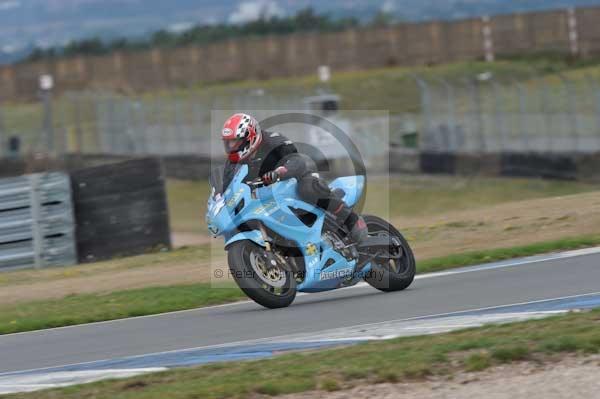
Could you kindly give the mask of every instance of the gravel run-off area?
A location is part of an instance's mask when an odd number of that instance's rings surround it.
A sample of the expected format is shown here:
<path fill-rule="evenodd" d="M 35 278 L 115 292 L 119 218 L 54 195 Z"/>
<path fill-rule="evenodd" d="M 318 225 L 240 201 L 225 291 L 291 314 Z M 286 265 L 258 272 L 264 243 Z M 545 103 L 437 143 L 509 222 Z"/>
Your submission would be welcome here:
<path fill-rule="evenodd" d="M 495 367 L 483 372 L 458 374 L 451 377 L 436 377 L 418 382 L 391 384 L 362 385 L 353 389 L 331 392 L 317 391 L 280 397 L 287 399 L 392 399 L 527 399 L 600 399 L 600 355 L 591 357 L 569 357 L 557 363 L 552 362 L 541 364 L 528 362 L 511 364 Z"/>

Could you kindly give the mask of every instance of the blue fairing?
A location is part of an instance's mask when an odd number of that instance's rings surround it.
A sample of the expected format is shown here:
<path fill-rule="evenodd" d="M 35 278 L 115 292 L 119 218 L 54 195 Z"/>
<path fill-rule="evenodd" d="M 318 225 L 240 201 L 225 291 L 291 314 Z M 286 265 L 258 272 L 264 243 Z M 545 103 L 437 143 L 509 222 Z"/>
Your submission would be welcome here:
<path fill-rule="evenodd" d="M 242 232 L 235 235 L 226 241 L 225 246 L 225 250 L 233 243 L 238 241 L 249 240 L 255 243 L 260 246 L 265 247 L 265 242 L 260 231 L 256 230 L 246 232 Z"/>
<path fill-rule="evenodd" d="M 210 230 L 215 236 L 222 235 L 226 242 L 226 247 L 239 240 L 250 240 L 261 246 L 265 245 L 262 233 L 258 230 L 239 232 L 238 226 L 253 221 L 259 221 L 269 229 L 296 243 L 304 257 L 306 276 L 303 282 L 298 285 L 298 291 L 313 292 L 338 288 L 343 280 L 354 272 L 355 261 L 348 261 L 327 244 L 321 241 L 322 231 L 326 213 L 321 209 L 308 204 L 298 199 L 296 194 L 297 182 L 294 178 L 270 186 L 256 189 L 254 199 L 250 187 L 243 182 L 248 172 L 248 167 L 244 164 L 237 173 L 232 182 L 221 198 L 211 195 L 208 205 L 206 220 Z M 332 182 L 331 187 L 343 189 L 345 193 L 344 200 L 351 206 L 359 202 L 364 186 L 364 177 L 342 177 Z M 314 214 L 312 223 L 306 224 L 293 212 L 300 210 Z M 363 272 L 368 272 L 368 266 Z M 325 264 L 329 264 L 325 270 Z"/>
<path fill-rule="evenodd" d="M 357 204 L 362 196 L 364 188 L 365 179 L 364 176 L 347 176 L 338 178 L 331 183 L 330 186 L 333 189 L 342 189 L 345 193 L 343 199 L 346 204 L 351 207 Z"/>

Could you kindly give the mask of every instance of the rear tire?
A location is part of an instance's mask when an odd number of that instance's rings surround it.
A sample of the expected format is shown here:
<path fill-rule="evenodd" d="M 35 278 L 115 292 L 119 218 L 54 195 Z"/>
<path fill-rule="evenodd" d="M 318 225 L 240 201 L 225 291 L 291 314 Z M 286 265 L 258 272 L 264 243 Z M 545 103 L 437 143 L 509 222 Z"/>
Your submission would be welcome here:
<path fill-rule="evenodd" d="M 275 269 L 267 270 L 260 263 L 266 249 L 258 245 L 251 241 L 245 240 L 233 243 L 228 249 L 228 265 L 237 284 L 246 295 L 260 305 L 270 309 L 283 308 L 288 306 L 294 301 L 296 294 L 296 283 L 295 279 L 291 273 L 279 267 Z"/>
<path fill-rule="evenodd" d="M 408 243 L 401 233 L 393 226 L 383 219 L 376 216 L 368 215 L 363 215 L 364 219 L 367 225 L 368 229 L 370 235 L 381 234 L 392 236 L 397 238 L 400 242 L 403 250 L 403 254 L 400 264 L 393 262 L 382 263 L 380 264 L 372 262 L 372 272 L 365 277 L 365 281 L 372 286 L 377 289 L 384 292 L 392 292 L 404 290 L 412 284 L 416 271 L 416 265 L 413 252 Z"/>

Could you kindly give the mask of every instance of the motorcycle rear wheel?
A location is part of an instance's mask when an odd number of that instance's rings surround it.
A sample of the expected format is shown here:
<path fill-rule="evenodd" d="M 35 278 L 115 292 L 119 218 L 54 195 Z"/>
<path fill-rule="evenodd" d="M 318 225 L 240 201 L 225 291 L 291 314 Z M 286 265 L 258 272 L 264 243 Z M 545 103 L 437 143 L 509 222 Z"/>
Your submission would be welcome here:
<path fill-rule="evenodd" d="M 397 238 L 401 245 L 403 254 L 399 262 L 391 260 L 387 262 L 376 261 L 372 261 L 372 271 L 364 278 L 367 283 L 379 290 L 385 292 L 391 292 L 404 290 L 410 286 L 414 279 L 416 271 L 416 264 L 412 250 L 403 235 L 392 225 L 383 219 L 376 216 L 368 215 L 363 215 L 364 219 L 368 227 L 369 235 L 383 235 Z"/>
<path fill-rule="evenodd" d="M 266 249 L 248 240 L 234 242 L 228 249 L 228 262 L 230 270 L 237 284 L 246 295 L 260 305 L 267 308 L 272 309 L 288 307 L 294 301 L 296 294 L 296 280 L 292 274 L 279 266 L 267 267 L 265 256 Z"/>

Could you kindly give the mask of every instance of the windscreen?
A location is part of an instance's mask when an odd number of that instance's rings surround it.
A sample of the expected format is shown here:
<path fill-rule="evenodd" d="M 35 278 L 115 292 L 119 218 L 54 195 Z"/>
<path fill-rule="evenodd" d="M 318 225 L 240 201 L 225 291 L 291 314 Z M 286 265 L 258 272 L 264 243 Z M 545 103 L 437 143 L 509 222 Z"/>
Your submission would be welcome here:
<path fill-rule="evenodd" d="M 212 170 L 209 179 L 209 183 L 212 188 L 213 188 L 215 193 L 222 193 L 224 190 L 223 183 L 224 185 L 224 166 L 220 166 L 213 169 Z"/>

